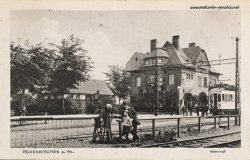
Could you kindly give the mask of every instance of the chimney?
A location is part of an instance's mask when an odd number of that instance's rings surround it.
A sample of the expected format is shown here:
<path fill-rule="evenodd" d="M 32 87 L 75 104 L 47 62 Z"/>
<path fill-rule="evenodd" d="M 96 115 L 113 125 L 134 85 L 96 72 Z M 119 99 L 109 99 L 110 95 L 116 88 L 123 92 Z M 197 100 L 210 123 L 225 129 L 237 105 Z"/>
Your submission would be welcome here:
<path fill-rule="evenodd" d="M 179 35 L 175 35 L 177 36 L 173 36 L 172 39 L 173 46 L 177 49 L 179 49 L 180 45 L 179 47 Z"/>
<path fill-rule="evenodd" d="M 151 45 L 150 43 L 150 52 L 151 52 L 157 48 L 157 39 L 154 39 L 150 41 Z"/>
<path fill-rule="evenodd" d="M 189 43 L 189 47 L 195 47 L 196 44 L 193 42 L 194 43 Z"/>

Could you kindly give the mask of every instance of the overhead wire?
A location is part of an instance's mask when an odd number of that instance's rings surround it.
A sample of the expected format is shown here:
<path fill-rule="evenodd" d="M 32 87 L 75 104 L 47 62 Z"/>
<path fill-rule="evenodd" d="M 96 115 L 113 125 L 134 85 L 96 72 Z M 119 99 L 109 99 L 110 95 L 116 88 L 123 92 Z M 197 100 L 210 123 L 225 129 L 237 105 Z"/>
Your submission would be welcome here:
<path fill-rule="evenodd" d="M 136 38 L 142 39 L 143 35 L 142 37 L 136 36 L 138 35 L 138 31 L 136 31 L 137 33 L 137 35 L 133 34 L 126 34 L 128 33 L 132 33 L 134 30 L 123 26 L 123 30 L 125 28 L 130 31 L 129 32 L 125 32 L 116 28 L 107 26 L 108 25 L 98 22 L 96 22 L 84 19 L 85 18 L 87 17 L 89 19 L 94 19 L 96 18 L 85 16 L 80 18 L 80 17 L 75 16 L 65 13 L 63 13 L 59 11 L 49 10 L 49 12 L 63 16 L 69 18 L 80 21 L 84 23 L 88 22 L 89 23 L 90 23 L 96 27 L 100 27 L 101 26 L 98 26 L 102 24 L 101 28 L 104 28 L 112 31 L 116 31 L 116 32 L 129 37 L 133 38 L 138 37 Z M 156 36 L 161 38 L 164 39 L 166 39 L 160 36 Z M 143 43 L 142 41 L 136 42 L 139 43 Z M 154 33 L 156 33 L 155 30 Z M 149 32 L 146 33 L 149 34 Z M 144 35 L 146 34 L 144 33 L 143 33 Z"/>

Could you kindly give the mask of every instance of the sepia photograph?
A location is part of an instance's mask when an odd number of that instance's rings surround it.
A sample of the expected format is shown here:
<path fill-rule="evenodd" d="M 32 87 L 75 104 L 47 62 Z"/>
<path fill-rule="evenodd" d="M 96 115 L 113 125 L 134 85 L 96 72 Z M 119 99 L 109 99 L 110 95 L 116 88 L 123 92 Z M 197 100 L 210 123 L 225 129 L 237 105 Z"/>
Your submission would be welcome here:
<path fill-rule="evenodd" d="M 250 125 L 248 101 L 250 93 L 249 88 L 250 75 L 249 71 L 250 29 L 250 2 L 242 0 L 237 2 L 227 1 L 171 1 L 167 0 L 157 1 L 136 1 L 132 0 L 96 1 L 76 0 L 72 1 L 44 0 L 37 1 L 25 0 L 2 0 L 0 4 L 0 76 L 1 93 L 0 100 L 1 104 L 0 125 L 1 134 L 0 139 L 0 159 L 55 159 L 136 160 L 161 160 L 165 159 L 176 160 L 211 159 L 242 160 L 249 159 L 250 140 L 249 136 Z"/>
<path fill-rule="evenodd" d="M 241 42 L 241 12 L 237 10 L 209 11 L 180 10 L 106 11 L 74 11 L 50 9 L 46 10 L 10 10 L 10 148 L 24 148 L 23 152 L 27 154 L 34 151 L 29 148 L 241 148 L 241 94 L 240 90 Z"/>

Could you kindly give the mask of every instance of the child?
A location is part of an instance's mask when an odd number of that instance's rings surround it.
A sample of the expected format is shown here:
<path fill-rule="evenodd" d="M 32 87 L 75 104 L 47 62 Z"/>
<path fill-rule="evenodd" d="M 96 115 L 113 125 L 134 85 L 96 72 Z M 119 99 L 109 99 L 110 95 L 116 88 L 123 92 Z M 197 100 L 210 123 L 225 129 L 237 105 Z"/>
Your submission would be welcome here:
<path fill-rule="evenodd" d="M 122 136 L 126 135 L 126 141 L 129 142 L 129 140 L 128 136 L 130 132 L 130 129 L 132 125 L 132 120 L 128 115 L 128 110 L 125 110 L 124 113 L 124 117 L 123 115 L 122 121 L 123 129 Z"/>

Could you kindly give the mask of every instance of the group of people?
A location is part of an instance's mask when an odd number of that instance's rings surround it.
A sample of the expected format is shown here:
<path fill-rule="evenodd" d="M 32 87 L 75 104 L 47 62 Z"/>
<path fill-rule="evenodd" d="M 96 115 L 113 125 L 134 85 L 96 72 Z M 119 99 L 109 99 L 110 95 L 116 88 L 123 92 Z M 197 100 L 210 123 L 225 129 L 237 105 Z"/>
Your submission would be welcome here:
<path fill-rule="evenodd" d="M 121 113 L 120 111 L 121 116 L 121 120 L 123 128 L 122 135 L 123 139 L 125 139 L 127 144 L 128 143 L 130 142 L 129 135 L 130 134 L 134 135 L 133 136 L 133 141 L 140 141 L 140 138 L 137 133 L 137 125 L 140 125 L 139 119 L 137 118 L 137 114 L 133 107 L 128 104 L 129 103 L 124 102 L 121 107 Z M 103 128 L 105 129 L 106 137 L 107 135 L 107 139 L 106 141 L 112 142 L 111 124 L 112 114 L 112 105 L 110 104 L 106 104 L 106 106 L 102 109 L 100 114 L 99 115 L 95 120 L 97 127 L 99 122 L 100 124 L 103 119 Z M 96 138 L 97 135 L 96 131 L 98 130 L 94 129 L 94 134 Z M 95 142 L 95 137 L 94 140 Z"/>
<path fill-rule="evenodd" d="M 197 115 L 198 116 L 199 116 L 201 111 L 201 115 L 204 116 L 206 115 L 207 117 L 209 109 L 208 103 L 207 105 L 198 106 L 196 103 L 194 107 L 194 108 Z M 192 107 L 188 107 L 185 105 L 183 105 L 181 109 L 182 111 L 183 116 L 188 116 L 188 112 L 190 112 L 191 117 L 192 115 L 193 109 Z"/>
<path fill-rule="evenodd" d="M 122 117 L 123 132 L 122 133 L 123 138 L 127 140 L 126 141 L 128 144 L 130 141 L 129 136 L 130 132 L 133 136 L 133 141 L 140 141 L 140 138 L 137 133 L 137 125 L 140 125 L 139 118 L 138 120 L 137 114 L 133 107 L 128 105 L 128 103 L 124 102 L 123 104 L 121 113 Z"/>

